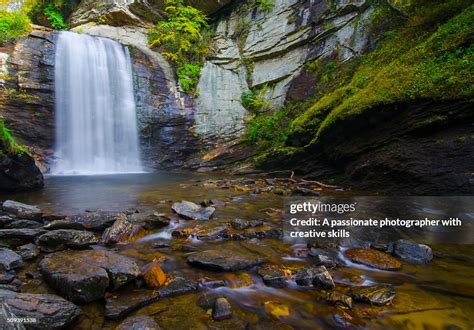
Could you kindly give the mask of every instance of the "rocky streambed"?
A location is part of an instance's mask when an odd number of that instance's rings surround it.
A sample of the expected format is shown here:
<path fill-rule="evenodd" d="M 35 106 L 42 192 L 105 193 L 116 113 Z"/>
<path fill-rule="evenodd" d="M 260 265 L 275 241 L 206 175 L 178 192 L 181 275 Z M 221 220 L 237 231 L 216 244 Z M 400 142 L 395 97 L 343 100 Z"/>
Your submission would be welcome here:
<path fill-rule="evenodd" d="M 336 243 L 320 241 L 309 244 L 294 244 L 283 241 L 282 213 L 283 197 L 290 196 L 344 195 L 349 193 L 338 187 L 290 178 L 211 178 L 201 177 L 169 182 L 159 187 L 151 186 L 136 194 L 134 208 L 125 202 L 112 205 L 111 210 L 103 209 L 71 212 L 71 206 L 61 212 L 60 201 L 52 207 L 49 202 L 40 202 L 41 208 L 9 200 L 3 202 L 0 214 L 0 301 L 3 309 L 2 322 L 11 317 L 25 318 L 33 322 L 23 324 L 26 328 L 129 329 L 139 326 L 149 329 L 240 329 L 378 328 L 434 327 L 472 328 L 474 307 L 472 279 L 474 262 L 472 246 L 424 244 L 422 237 L 416 242 L 407 239 L 388 241 L 348 239 Z M 11 195 L 17 199 L 28 200 L 27 195 Z"/>

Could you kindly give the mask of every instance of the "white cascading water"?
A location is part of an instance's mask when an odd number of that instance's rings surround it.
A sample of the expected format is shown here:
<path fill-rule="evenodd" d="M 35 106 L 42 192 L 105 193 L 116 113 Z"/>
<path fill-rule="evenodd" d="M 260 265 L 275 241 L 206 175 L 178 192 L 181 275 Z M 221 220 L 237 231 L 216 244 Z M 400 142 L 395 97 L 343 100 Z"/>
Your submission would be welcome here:
<path fill-rule="evenodd" d="M 142 172 L 139 150 L 138 134 L 130 55 L 127 48 L 112 40 L 67 32 L 60 32 L 56 45 L 55 68 L 56 130 L 56 163 L 53 169 L 53 174 L 62 175 L 86 175 Z"/>

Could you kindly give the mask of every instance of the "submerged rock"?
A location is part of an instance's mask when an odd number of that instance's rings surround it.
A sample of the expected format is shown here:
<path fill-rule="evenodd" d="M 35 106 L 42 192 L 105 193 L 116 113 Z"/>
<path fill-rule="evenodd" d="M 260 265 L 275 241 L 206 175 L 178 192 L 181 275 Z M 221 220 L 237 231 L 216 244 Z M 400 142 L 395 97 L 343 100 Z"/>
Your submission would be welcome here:
<path fill-rule="evenodd" d="M 281 288 L 286 287 L 286 276 L 284 271 L 276 266 L 263 266 L 265 267 L 260 267 L 257 272 L 261 277 L 264 283 L 268 286 L 277 288 Z"/>
<path fill-rule="evenodd" d="M 316 267 L 304 268 L 298 271 L 295 276 L 295 280 L 298 285 L 303 286 L 308 286 L 312 284 L 313 286 L 318 287 L 325 289 L 333 289 L 335 286 L 331 275 L 327 270 L 325 266 Z"/>
<path fill-rule="evenodd" d="M 344 254 L 347 258 L 356 263 L 362 264 L 371 267 L 383 270 L 397 270 L 401 268 L 401 263 L 397 260 L 389 255 L 379 251 L 372 249 L 364 249 L 357 248 L 353 249 L 345 250 Z"/>
<path fill-rule="evenodd" d="M 215 211 L 215 208 L 209 207 L 204 208 L 194 203 L 187 201 L 183 201 L 181 202 L 177 202 L 172 205 L 172 210 L 180 216 L 186 219 L 204 221 L 206 221 L 210 219 Z"/>
<path fill-rule="evenodd" d="M 18 254 L 11 250 L 7 248 L 0 248 L 0 271 L 7 271 L 18 267 L 22 265 L 22 257 Z"/>
<path fill-rule="evenodd" d="M 134 316 L 126 319 L 121 323 L 119 325 L 116 329 L 117 330 L 159 330 L 161 329 L 154 319 L 152 317 L 148 316 Z"/>
<path fill-rule="evenodd" d="M 235 229 L 242 230 L 256 227 L 261 226 L 265 223 L 264 222 L 259 220 L 255 220 L 249 221 L 241 219 L 235 219 L 231 221 L 231 226 Z"/>
<path fill-rule="evenodd" d="M 13 214 L 22 219 L 41 221 L 42 219 L 42 211 L 38 207 L 13 201 L 12 200 L 8 200 L 2 203 L 2 209 L 7 212 Z"/>
<path fill-rule="evenodd" d="M 39 253 L 39 251 L 36 245 L 29 243 L 31 244 L 26 244 L 21 246 L 17 248 L 16 252 L 22 257 L 23 261 L 26 261 L 31 260 L 37 257 Z"/>
<path fill-rule="evenodd" d="M 7 290 L 0 290 L 0 301 L 3 306 L 8 306 L 10 312 L 12 317 L 36 319 L 36 323 L 26 324 L 27 328 L 48 329 L 58 329 L 66 327 L 76 320 L 80 316 L 81 312 L 80 308 L 68 301 L 58 296 L 50 294 L 34 294 L 18 293 Z"/>
<path fill-rule="evenodd" d="M 158 290 L 160 297 L 167 297 L 179 295 L 198 290 L 198 286 L 197 282 L 191 281 L 181 277 L 175 277 L 164 287 Z"/>
<path fill-rule="evenodd" d="M 159 295 L 156 290 L 140 289 L 127 289 L 116 293 L 110 294 L 106 294 L 105 299 L 106 300 L 105 313 L 106 318 L 111 319 L 116 319 L 121 318 L 130 313 L 138 309 L 153 303 L 159 299 Z"/>
<path fill-rule="evenodd" d="M 212 316 L 213 320 L 218 321 L 229 319 L 232 317 L 232 311 L 231 306 L 227 299 L 222 297 L 216 299 L 214 305 L 212 313 Z"/>
<path fill-rule="evenodd" d="M 324 248 L 326 249 L 318 248 L 311 248 L 309 252 L 308 251 L 308 256 L 311 257 L 314 262 L 316 266 L 323 265 L 328 268 L 334 268 L 340 265 L 342 262 L 339 257 L 337 249 L 331 248 Z"/>
<path fill-rule="evenodd" d="M 345 306 L 346 307 L 350 309 L 352 309 L 352 298 L 349 296 L 340 292 L 335 291 L 331 291 L 326 297 L 326 301 L 327 301 L 332 304 Z"/>
<path fill-rule="evenodd" d="M 75 249 L 83 249 L 91 245 L 98 243 L 98 240 L 93 233 L 86 231 L 72 230 L 60 229 L 45 233 L 38 238 L 37 243 L 41 251 L 48 252 L 54 252 L 64 250 L 68 248 Z"/>
<path fill-rule="evenodd" d="M 411 241 L 410 240 L 400 239 L 392 244 L 392 245 L 389 249 L 397 256 L 406 261 L 414 263 L 426 263 L 432 260 L 433 256 L 432 250 L 429 246 Z"/>
<path fill-rule="evenodd" d="M 395 290 L 390 286 L 377 285 L 379 286 L 358 287 L 352 289 L 351 294 L 354 300 L 365 303 L 368 303 L 376 305 L 387 305 L 391 303 L 395 296 Z"/>
<path fill-rule="evenodd" d="M 236 271 L 252 267 L 263 263 L 265 259 L 252 255 L 242 254 L 236 251 L 224 250 L 207 250 L 190 255 L 187 259 L 187 261 L 190 265 L 211 270 L 224 271 Z"/>
<path fill-rule="evenodd" d="M 78 303 L 87 303 L 102 298 L 108 288 L 114 290 L 129 282 L 139 276 L 140 272 L 137 264 L 129 258 L 110 251 L 100 250 L 87 250 L 85 251 L 57 252 L 47 256 L 41 261 L 39 265 L 42 274 L 46 282 L 63 296 L 72 301 Z"/>

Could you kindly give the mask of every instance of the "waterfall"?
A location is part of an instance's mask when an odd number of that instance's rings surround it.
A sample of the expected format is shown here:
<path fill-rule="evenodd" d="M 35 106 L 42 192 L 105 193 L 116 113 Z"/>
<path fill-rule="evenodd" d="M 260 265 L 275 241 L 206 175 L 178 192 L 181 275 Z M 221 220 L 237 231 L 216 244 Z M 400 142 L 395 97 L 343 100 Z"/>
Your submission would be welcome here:
<path fill-rule="evenodd" d="M 115 41 L 68 32 L 60 32 L 56 45 L 55 68 L 56 132 L 56 162 L 52 169 L 53 174 L 64 175 L 78 175 L 142 172 L 139 150 L 138 134 L 130 55 L 128 49 Z"/>

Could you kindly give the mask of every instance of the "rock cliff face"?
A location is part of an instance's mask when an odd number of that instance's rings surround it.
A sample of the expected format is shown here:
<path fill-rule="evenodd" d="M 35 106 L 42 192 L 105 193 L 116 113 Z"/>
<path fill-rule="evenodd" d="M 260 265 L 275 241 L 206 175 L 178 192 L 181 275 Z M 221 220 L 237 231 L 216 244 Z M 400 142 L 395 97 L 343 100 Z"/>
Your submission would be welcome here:
<path fill-rule="evenodd" d="M 220 20 L 216 29 L 215 45 L 216 53 L 204 66 L 198 88 L 200 95 L 196 101 L 196 131 L 206 140 L 231 139 L 241 134 L 248 111 L 241 104 L 242 93 L 251 90 L 263 90 L 266 99 L 274 110 L 278 110 L 289 97 L 300 100 L 311 94 L 311 82 L 304 72 L 305 64 L 315 59 L 329 58 L 344 62 L 367 51 L 371 42 L 371 35 L 368 28 L 369 18 L 374 9 L 366 0 L 344 1 L 317 1 L 275 0 L 273 8 L 269 11 L 262 11 L 244 2 L 234 8 L 226 18 Z"/>

